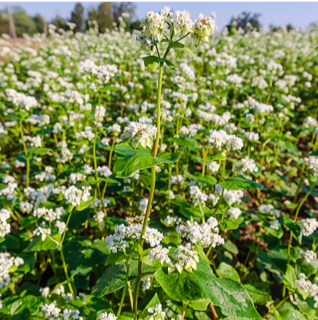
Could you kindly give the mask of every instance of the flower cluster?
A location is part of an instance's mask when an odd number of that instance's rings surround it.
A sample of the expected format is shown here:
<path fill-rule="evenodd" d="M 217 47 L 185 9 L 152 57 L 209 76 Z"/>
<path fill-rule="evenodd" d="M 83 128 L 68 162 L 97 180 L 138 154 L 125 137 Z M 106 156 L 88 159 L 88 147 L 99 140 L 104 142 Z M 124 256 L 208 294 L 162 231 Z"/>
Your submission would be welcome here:
<path fill-rule="evenodd" d="M 165 37 L 168 38 L 181 34 L 185 36 L 190 35 L 192 42 L 197 46 L 201 41 L 208 43 L 210 37 L 217 29 L 215 21 L 210 17 L 205 17 L 201 13 L 194 23 L 190 17 L 189 11 L 178 11 L 172 12 L 169 7 L 164 7 L 159 14 L 152 11 L 147 12 L 146 16 L 142 22 L 142 34 L 137 37 L 137 41 L 141 42 L 145 47 L 149 48 L 152 53 L 155 49 L 154 46 L 156 42 L 161 42 Z"/>
<path fill-rule="evenodd" d="M 311 157 L 305 158 L 305 162 L 308 168 L 315 177 L 318 178 L 318 158 L 314 156 L 309 156 Z"/>
<path fill-rule="evenodd" d="M 119 251 L 126 251 L 126 249 L 130 247 L 129 241 L 134 241 L 139 240 L 141 236 L 142 226 L 141 224 L 132 224 L 128 226 L 121 225 L 117 226 L 115 230 L 113 235 L 106 236 L 106 241 L 110 247 L 111 251 L 115 253 Z M 144 236 L 143 234 L 143 239 L 153 247 L 158 246 L 163 238 L 163 234 L 157 230 L 149 227 L 147 227 Z"/>
<path fill-rule="evenodd" d="M 103 83 L 108 83 L 112 76 L 113 78 L 118 71 L 118 70 L 116 65 L 107 65 L 97 66 L 92 60 L 88 59 L 86 59 L 86 60 L 79 63 L 78 68 L 79 71 L 90 75 L 98 79 L 103 81 Z"/>
<path fill-rule="evenodd" d="M 4 287 L 6 287 L 10 284 L 11 280 L 9 273 L 11 272 L 11 267 L 15 266 L 17 267 L 24 264 L 24 262 L 22 258 L 16 257 L 11 256 L 10 253 L 6 253 L 2 252 L 1 254 L 0 252 L 0 289 Z"/>
<path fill-rule="evenodd" d="M 243 148 L 243 140 L 235 135 L 231 135 L 227 134 L 224 130 L 211 130 L 210 132 L 209 141 L 210 145 L 211 143 L 211 147 L 220 150 L 230 151 L 231 150 L 239 150 Z"/>
<path fill-rule="evenodd" d="M 10 225 L 7 221 L 10 217 L 10 212 L 6 209 L 1 209 L 0 212 L 0 237 L 4 237 L 6 234 L 10 233 Z"/>
<path fill-rule="evenodd" d="M 125 128 L 125 132 L 124 136 L 127 138 L 131 138 L 132 145 L 135 149 L 139 143 L 143 148 L 147 148 L 147 147 L 151 149 L 153 145 L 153 140 L 156 135 L 157 131 L 157 129 L 155 126 L 147 124 L 136 122 L 130 122 L 129 126 Z"/>
<path fill-rule="evenodd" d="M 208 196 L 201 191 L 197 186 L 190 186 L 190 194 L 192 198 L 194 201 L 194 205 L 196 206 L 200 205 L 198 206 L 204 205 L 207 200 L 208 200 Z"/>
<path fill-rule="evenodd" d="M 186 239 L 195 245 L 203 246 L 205 248 L 212 246 L 214 248 L 219 245 L 224 244 L 224 239 L 219 235 L 218 222 L 214 217 L 210 217 L 206 223 L 198 224 L 196 221 L 194 222 L 187 221 L 185 224 L 181 224 L 177 226 L 176 230 L 181 237 Z"/>
<path fill-rule="evenodd" d="M 74 186 L 70 186 L 70 187 L 66 189 L 64 193 L 64 197 L 67 203 L 71 204 L 73 206 L 80 205 L 81 202 L 87 202 L 90 195 L 90 191 L 91 187 L 90 186 L 86 187 L 82 187 L 82 189 L 79 189 Z"/>
<path fill-rule="evenodd" d="M 313 233 L 318 229 L 318 222 L 316 219 L 312 218 L 308 218 L 300 221 L 303 235 L 305 236 L 309 236 Z"/>

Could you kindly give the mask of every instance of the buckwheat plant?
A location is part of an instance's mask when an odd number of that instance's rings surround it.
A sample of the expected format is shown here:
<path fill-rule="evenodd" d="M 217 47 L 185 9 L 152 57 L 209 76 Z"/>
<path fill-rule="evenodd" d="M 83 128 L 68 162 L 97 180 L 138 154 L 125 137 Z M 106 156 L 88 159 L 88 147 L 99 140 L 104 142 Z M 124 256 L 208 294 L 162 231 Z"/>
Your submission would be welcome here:
<path fill-rule="evenodd" d="M 38 34 L 17 40 L 3 34 L 0 39 L 0 319 L 96 320 L 159 319 L 175 320 L 226 319 L 318 319 L 318 241 L 317 199 L 318 157 L 317 60 L 318 26 L 313 24 L 307 29 L 288 28 L 256 29 L 248 23 L 243 29 L 234 16 L 232 25 L 217 31 L 215 14 L 206 13 L 193 20 L 187 11 L 173 11 L 166 7 L 160 12 L 147 12 L 139 30 L 131 31 L 129 13 L 123 13 L 109 30 L 100 31 L 100 25 L 88 20 L 86 32 L 78 32 L 74 23 L 68 23 L 65 30 L 49 24 L 47 34 Z"/>

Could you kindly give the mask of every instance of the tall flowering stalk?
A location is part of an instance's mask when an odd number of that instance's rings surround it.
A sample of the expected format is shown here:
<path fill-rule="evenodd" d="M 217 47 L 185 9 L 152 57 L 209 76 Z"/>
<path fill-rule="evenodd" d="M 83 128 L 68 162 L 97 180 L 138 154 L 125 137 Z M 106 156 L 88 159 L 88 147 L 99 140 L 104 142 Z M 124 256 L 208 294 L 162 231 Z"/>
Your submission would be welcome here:
<path fill-rule="evenodd" d="M 179 41 L 184 39 L 190 37 L 194 45 L 198 45 L 201 41 L 208 42 L 211 35 L 217 28 L 214 20 L 210 17 L 205 17 L 201 13 L 195 22 L 191 21 L 190 14 L 186 11 L 179 11 L 171 12 L 169 7 L 164 7 L 160 13 L 148 12 L 142 24 L 143 27 L 141 36 L 137 36 L 137 41 L 141 42 L 143 46 L 150 50 L 150 53 L 156 55 L 143 58 L 146 65 L 152 72 L 159 68 L 157 92 L 157 121 L 156 125 L 157 129 L 155 141 L 153 148 L 153 158 L 157 157 L 161 128 L 161 102 L 162 82 L 164 67 L 166 63 L 171 69 L 178 69 L 171 62 L 166 59 L 171 49 L 175 48 L 184 49 L 190 52 L 192 51 Z M 134 290 L 134 302 L 133 309 L 136 320 L 137 320 L 138 300 L 139 289 L 142 276 L 142 264 L 144 237 L 149 217 L 151 212 L 155 189 L 156 181 L 156 166 L 151 167 L 151 183 L 147 207 L 142 227 L 139 243 L 139 249 L 138 272 Z M 168 43 L 163 55 L 161 59 L 159 47 L 161 42 Z"/>

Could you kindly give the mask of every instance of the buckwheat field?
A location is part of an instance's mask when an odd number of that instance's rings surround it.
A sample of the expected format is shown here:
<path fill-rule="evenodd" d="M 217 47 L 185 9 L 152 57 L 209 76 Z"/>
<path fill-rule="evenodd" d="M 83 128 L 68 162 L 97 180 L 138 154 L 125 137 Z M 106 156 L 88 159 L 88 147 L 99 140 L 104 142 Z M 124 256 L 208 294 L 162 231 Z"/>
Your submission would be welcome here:
<path fill-rule="evenodd" d="M 37 35 L 16 46 L 4 35 L 0 42 L 0 319 L 96 320 L 267 319 L 318 319 L 318 243 L 317 238 L 318 186 L 318 94 L 318 27 L 270 32 L 251 30 L 245 33 L 233 29 L 217 30 L 216 22 L 207 14 L 192 20 L 186 11 L 172 11 L 166 6 L 160 13 L 148 12 L 142 23 L 142 32 L 124 32 L 124 19 L 115 31 L 99 34 L 93 21 L 86 33 L 73 33 L 72 28 L 64 33 L 49 25 L 49 37 Z"/>

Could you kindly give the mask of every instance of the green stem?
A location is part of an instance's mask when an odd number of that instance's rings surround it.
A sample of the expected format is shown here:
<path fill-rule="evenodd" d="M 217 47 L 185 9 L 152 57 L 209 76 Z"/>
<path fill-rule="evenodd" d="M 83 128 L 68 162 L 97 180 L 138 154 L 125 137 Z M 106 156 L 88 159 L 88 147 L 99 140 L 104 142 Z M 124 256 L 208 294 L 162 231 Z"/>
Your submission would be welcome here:
<path fill-rule="evenodd" d="M 308 191 L 303 199 L 299 205 L 295 214 L 294 221 L 296 221 L 298 217 L 299 212 L 304 203 L 313 190 L 315 186 L 315 184 L 312 184 L 309 191 Z M 290 231 L 290 235 L 288 245 L 288 259 L 287 264 L 291 263 L 290 262 L 290 252 L 292 240 L 293 234 L 292 236 L 292 231 Z"/>
<path fill-rule="evenodd" d="M 186 302 L 183 301 L 183 306 L 182 319 L 185 319 L 186 310 L 187 306 Z"/>
<path fill-rule="evenodd" d="M 114 147 L 115 141 L 115 137 L 114 135 L 113 140 L 110 152 L 108 166 L 111 171 L 111 169 L 112 158 Z M 108 183 L 108 177 L 107 179 L 104 186 L 102 194 L 102 200 L 103 202 L 104 198 L 106 191 Z"/>
<path fill-rule="evenodd" d="M 202 223 L 205 223 L 205 217 L 203 212 L 202 209 L 201 201 L 199 199 L 199 205 L 200 211 L 202 218 Z"/>
<path fill-rule="evenodd" d="M 137 320 L 138 304 L 138 297 L 140 284 L 141 280 L 142 270 L 143 241 L 143 237 L 145 233 L 149 216 L 150 216 L 154 194 L 155 189 L 156 177 L 156 170 L 155 166 L 151 168 L 151 183 L 148 202 L 146 213 L 143 221 L 143 225 L 141 234 L 140 239 L 140 245 L 141 249 L 139 253 L 138 270 L 138 274 L 136 280 L 134 292 L 134 307 L 133 305 L 134 313 L 134 319 Z M 156 138 L 154 146 L 154 150 L 153 157 L 157 156 L 160 135 L 161 117 L 161 93 L 163 72 L 163 68 L 165 59 L 170 49 L 170 44 L 165 53 L 163 58 L 160 63 L 159 75 L 157 97 L 157 131 Z"/>
<path fill-rule="evenodd" d="M 286 301 L 289 299 L 291 295 L 288 295 L 278 303 L 275 307 L 276 310 Z M 269 312 L 267 313 L 263 316 L 263 319 L 267 318 L 272 312 Z"/>
<path fill-rule="evenodd" d="M 225 175 L 226 162 L 226 158 L 224 161 L 223 159 L 223 164 L 222 168 L 221 179 L 223 182 Z"/>
<path fill-rule="evenodd" d="M 64 233 L 63 233 L 60 244 L 60 250 L 61 258 L 65 275 L 67 280 L 68 286 L 71 294 L 75 297 L 75 294 L 72 285 L 70 277 L 69 279 L 68 271 L 64 256 L 63 249 L 63 244 L 66 234 L 69 222 L 71 218 L 73 210 L 73 207 L 71 207 L 68 218 L 67 219 Z M 74 287 L 75 289 L 75 286 Z"/>
<path fill-rule="evenodd" d="M 117 314 L 117 317 L 119 317 L 121 313 L 121 311 L 123 304 L 127 289 L 128 283 L 129 274 L 130 268 L 130 264 L 134 251 L 135 248 L 134 248 L 132 253 L 129 258 L 127 262 L 127 268 L 125 281 L 125 285 L 123 290 L 119 307 Z"/>
<path fill-rule="evenodd" d="M 24 139 L 23 127 L 23 123 L 21 121 L 20 126 L 20 130 L 21 138 L 25 155 L 26 157 L 26 187 L 29 187 L 29 179 L 30 165 L 30 161 L 29 156 L 26 145 Z"/>
<path fill-rule="evenodd" d="M 64 256 L 63 251 L 63 247 L 61 247 L 60 251 L 62 263 L 65 274 L 67 281 L 68 286 L 71 294 L 72 294 L 74 298 L 75 296 L 75 294 L 72 286 L 71 281 L 68 274 L 68 271 Z"/>

